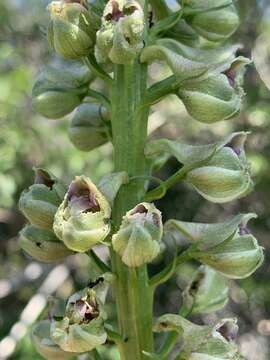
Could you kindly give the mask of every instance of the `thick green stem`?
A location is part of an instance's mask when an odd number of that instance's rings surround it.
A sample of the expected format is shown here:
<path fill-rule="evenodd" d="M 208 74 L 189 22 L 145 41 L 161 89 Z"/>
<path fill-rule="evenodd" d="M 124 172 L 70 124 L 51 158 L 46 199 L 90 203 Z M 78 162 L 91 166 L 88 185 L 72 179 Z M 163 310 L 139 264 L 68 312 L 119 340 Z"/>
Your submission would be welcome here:
<path fill-rule="evenodd" d="M 144 156 L 144 149 L 147 133 L 148 108 L 140 109 L 139 105 L 146 93 L 146 81 L 147 67 L 135 62 L 131 65 L 116 65 L 114 71 L 114 82 L 111 95 L 112 115 L 112 123 L 114 154 L 115 171 L 126 171 L 130 177 L 146 175 L 146 164 Z M 112 267 L 117 277 L 114 289 L 116 301 L 120 334 L 125 340 L 121 350 L 121 360 L 135 360 L 146 359 L 143 351 L 153 352 L 152 315 L 153 292 L 148 283 L 148 275 L 146 266 L 136 269 L 132 269 L 125 266 L 117 254 L 111 251 Z M 134 181 L 122 187 L 115 201 L 113 216 L 114 229 L 117 230 L 125 213 L 141 201 L 145 193 L 143 182 Z"/>

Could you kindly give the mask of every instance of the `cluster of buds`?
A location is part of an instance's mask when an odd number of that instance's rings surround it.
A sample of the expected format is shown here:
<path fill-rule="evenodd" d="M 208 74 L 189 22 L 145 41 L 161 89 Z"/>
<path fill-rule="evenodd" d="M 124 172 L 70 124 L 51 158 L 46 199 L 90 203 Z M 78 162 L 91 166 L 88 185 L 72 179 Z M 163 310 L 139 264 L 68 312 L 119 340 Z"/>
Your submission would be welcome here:
<path fill-rule="evenodd" d="M 44 320 L 36 324 L 32 331 L 32 336 L 34 344 L 38 352 L 47 359 L 68 359 L 77 354 L 88 352 L 105 343 L 107 339 L 107 335 L 104 326 L 107 317 L 104 306 L 108 285 L 104 278 L 105 277 L 101 277 L 89 287 L 74 294 L 68 299 L 64 313 L 60 315 L 53 316 L 51 320 Z"/>
<path fill-rule="evenodd" d="M 33 88 L 32 95 L 33 99 L 32 101 L 34 110 L 41 115 L 51 119 L 58 119 L 72 112 L 82 101 L 87 94 L 90 82 L 93 80 L 93 76 L 86 66 L 79 62 L 80 61 L 58 59 L 58 60 L 46 66 L 40 74 Z"/>
<path fill-rule="evenodd" d="M 144 19 L 144 15 L 143 10 L 139 2 L 134 0 L 109 0 L 104 10 L 102 20 L 102 25 L 100 29 L 97 33 L 97 38 L 95 51 L 95 55 L 98 62 L 103 63 L 110 61 L 116 64 L 128 64 L 137 56 L 143 47 Z"/>

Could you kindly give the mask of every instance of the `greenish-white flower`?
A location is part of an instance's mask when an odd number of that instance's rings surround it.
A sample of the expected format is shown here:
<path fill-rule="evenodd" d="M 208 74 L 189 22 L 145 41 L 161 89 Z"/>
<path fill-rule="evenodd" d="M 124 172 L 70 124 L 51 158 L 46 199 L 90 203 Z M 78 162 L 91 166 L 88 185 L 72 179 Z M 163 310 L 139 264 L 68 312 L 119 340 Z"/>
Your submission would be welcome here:
<path fill-rule="evenodd" d="M 63 201 L 56 213 L 53 227 L 56 234 L 65 244 L 70 249 L 79 252 L 85 252 L 95 245 L 100 243 L 106 238 L 110 231 L 111 225 L 110 227 L 111 208 L 107 200 L 90 179 L 84 176 L 74 178 L 76 179 L 71 183 Z"/>
<path fill-rule="evenodd" d="M 104 295 L 106 292 L 105 290 L 106 284 L 101 283 L 93 287 L 87 288 L 71 296 L 67 303 L 65 313 L 62 319 L 54 319 L 51 324 L 50 332 L 51 338 L 61 349 L 67 352 L 78 353 L 89 352 L 98 346 L 103 344 L 106 342 L 107 336 L 104 326 L 104 322 L 106 319 L 106 314 L 103 308 L 105 299 Z"/>

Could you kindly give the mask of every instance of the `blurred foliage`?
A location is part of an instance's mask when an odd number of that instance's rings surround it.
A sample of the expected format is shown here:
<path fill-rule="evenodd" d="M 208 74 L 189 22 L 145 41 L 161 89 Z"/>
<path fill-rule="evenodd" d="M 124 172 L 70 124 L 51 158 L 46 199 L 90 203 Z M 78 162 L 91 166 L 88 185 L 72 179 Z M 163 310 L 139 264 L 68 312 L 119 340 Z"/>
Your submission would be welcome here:
<path fill-rule="evenodd" d="M 60 176 L 68 183 L 73 176 L 85 173 L 95 180 L 112 169 L 112 149 L 110 145 L 106 145 L 89 154 L 82 153 L 74 148 L 67 138 L 68 119 L 53 121 L 44 119 L 33 113 L 31 106 L 31 90 L 34 79 L 40 67 L 49 60 L 49 56 L 45 34 L 48 16 L 46 9 L 47 1 L 25 0 L 1 0 L 0 8 L 0 165 L 0 279 L 12 280 L 23 272 L 29 261 L 17 247 L 16 235 L 24 220 L 17 210 L 17 200 L 21 191 L 31 184 L 33 175 L 32 166 L 41 166 Z M 222 311 L 223 316 L 238 316 L 241 329 L 240 347 L 247 359 L 265 360 L 270 358 L 269 341 L 270 331 L 270 261 L 268 236 L 270 229 L 270 140 L 270 90 L 264 85 L 262 73 L 258 74 L 254 66 L 250 66 L 247 74 L 245 87 L 247 94 L 244 110 L 236 120 L 209 126 L 201 124 L 189 118 L 180 102 L 174 97 L 170 97 L 155 107 L 150 119 L 150 128 L 154 131 L 152 136 L 158 137 L 166 134 L 169 138 L 181 137 L 184 141 L 207 143 L 235 130 L 251 130 L 252 134 L 249 139 L 248 150 L 256 184 L 256 190 L 243 200 L 227 205 L 215 205 L 205 201 L 183 183 L 168 192 L 168 196 L 157 204 L 163 213 L 164 220 L 171 217 L 189 221 L 215 221 L 240 211 L 258 213 L 259 217 L 254 224 L 254 231 L 261 244 L 266 248 L 266 261 L 260 270 L 251 278 L 237 283 L 232 282 L 230 304 Z M 252 50 L 259 51 L 255 44 L 261 33 L 267 33 L 265 46 L 269 57 L 266 61 L 270 73 L 270 8 L 269 0 L 239 0 L 237 4 L 242 18 L 242 24 L 235 36 L 234 40 L 243 44 L 242 53 L 251 57 Z M 37 280 L 18 286 L 9 296 L 1 298 L 4 283 L 0 281 L 0 340 L 6 336 L 30 298 L 34 294 L 50 267 L 42 267 L 44 274 Z M 180 292 L 193 271 L 193 264 L 179 270 L 176 289 L 175 280 L 161 287 L 157 293 L 156 314 L 177 310 L 181 301 Z M 59 290 L 57 295 L 64 298 L 70 294 L 74 288 L 82 288 L 88 282 L 90 264 L 87 258 L 77 256 L 68 263 L 71 270 L 71 276 Z M 27 334 L 17 347 L 16 353 L 11 359 L 40 359 L 36 353 Z M 165 179 L 177 169 L 177 163 L 171 159 L 157 175 Z M 150 70 L 153 78 L 162 70 L 155 65 Z M 105 356 L 109 359 L 117 359 L 113 349 Z M 257 347 L 261 352 L 260 358 L 253 354 Z M 152 272 L 162 264 L 158 263 L 153 266 Z M 201 320 L 210 321 L 209 316 Z M 175 2 L 171 0 L 171 5 L 175 6 Z"/>

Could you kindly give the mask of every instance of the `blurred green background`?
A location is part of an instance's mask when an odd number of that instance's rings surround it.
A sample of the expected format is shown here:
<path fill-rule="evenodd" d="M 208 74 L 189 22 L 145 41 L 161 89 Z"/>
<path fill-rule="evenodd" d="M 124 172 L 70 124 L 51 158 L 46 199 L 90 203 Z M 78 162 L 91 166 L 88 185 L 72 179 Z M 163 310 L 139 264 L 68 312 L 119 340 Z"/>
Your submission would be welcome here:
<path fill-rule="evenodd" d="M 17 201 L 22 190 L 31 184 L 33 176 L 32 167 L 41 166 L 50 170 L 68 183 L 74 175 L 86 174 L 95 180 L 112 170 L 112 147 L 108 144 L 88 154 L 82 153 L 74 148 L 67 138 L 68 119 L 51 121 L 34 114 L 31 108 L 31 89 L 38 69 L 50 59 L 45 34 L 48 17 L 45 0 L 0 0 L 0 181 L 0 359 L 41 359 L 32 346 L 29 334 L 31 323 L 44 312 L 45 300 L 49 293 L 56 292 L 57 296 L 65 298 L 75 289 L 84 287 L 91 274 L 91 264 L 85 255 L 71 257 L 65 265 L 52 266 L 39 264 L 26 257 L 18 248 L 16 236 L 25 221 L 17 211 Z M 182 183 L 169 191 L 168 196 L 158 203 L 165 220 L 171 217 L 189 221 L 193 220 L 212 222 L 238 212 L 255 212 L 260 216 L 253 224 L 253 230 L 265 250 L 266 257 L 264 265 L 249 279 L 231 283 L 230 302 L 218 316 L 238 316 L 240 327 L 239 344 L 243 355 L 249 360 L 266 360 L 270 358 L 270 244 L 269 240 L 270 220 L 270 0 L 239 0 L 238 4 L 243 24 L 234 36 L 234 40 L 243 44 L 243 51 L 245 55 L 254 57 L 256 66 L 250 66 L 245 79 L 246 98 L 243 111 L 237 119 L 209 126 L 200 124 L 189 117 L 181 103 L 174 97 L 169 97 L 153 108 L 150 120 L 149 130 L 154 136 L 181 137 L 184 141 L 206 143 L 219 138 L 234 130 L 252 130 L 247 147 L 256 186 L 255 191 L 244 199 L 227 205 L 214 205 L 207 202 Z M 190 268 L 184 268 L 177 277 L 177 287 L 174 281 L 160 288 L 157 295 L 155 311 L 159 314 L 165 311 L 177 311 L 181 300 L 181 291 L 189 274 Z M 171 159 L 159 174 L 164 179 L 176 170 L 178 164 Z M 117 359 L 113 348 L 106 352 L 107 359 Z M 150 75 L 163 70 L 154 65 L 150 71 Z M 215 314 L 197 320 L 210 321 L 216 318 Z"/>

